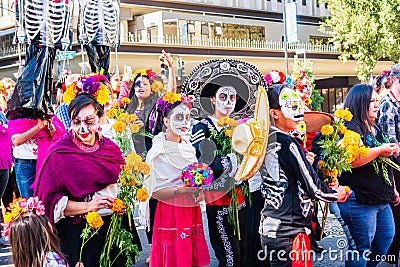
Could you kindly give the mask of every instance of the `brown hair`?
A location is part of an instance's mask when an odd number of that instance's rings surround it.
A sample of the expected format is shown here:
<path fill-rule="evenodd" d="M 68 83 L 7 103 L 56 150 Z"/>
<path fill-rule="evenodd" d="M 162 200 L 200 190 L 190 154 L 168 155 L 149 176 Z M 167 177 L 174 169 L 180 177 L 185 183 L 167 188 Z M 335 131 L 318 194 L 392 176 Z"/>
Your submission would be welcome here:
<path fill-rule="evenodd" d="M 25 267 L 29 266 L 34 267 L 42 267 L 43 263 L 46 258 L 46 252 L 55 252 L 66 262 L 68 262 L 61 252 L 60 245 L 60 241 L 50 224 L 48 218 L 44 215 L 37 215 L 29 212 L 21 215 L 21 217 L 11 223 L 10 230 L 10 239 L 13 261 L 15 267 Z"/>

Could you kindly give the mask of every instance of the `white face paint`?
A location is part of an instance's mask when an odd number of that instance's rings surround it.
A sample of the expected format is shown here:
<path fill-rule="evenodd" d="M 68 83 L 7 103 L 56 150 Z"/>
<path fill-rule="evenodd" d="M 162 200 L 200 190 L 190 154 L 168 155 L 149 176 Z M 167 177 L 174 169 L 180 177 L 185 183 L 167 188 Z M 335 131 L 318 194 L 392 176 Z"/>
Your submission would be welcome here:
<path fill-rule="evenodd" d="M 186 105 L 182 104 L 174 108 L 170 115 L 169 123 L 169 127 L 172 132 L 177 135 L 180 136 L 186 132 L 190 129 L 190 110 Z"/>
<path fill-rule="evenodd" d="M 143 100 L 150 96 L 151 92 L 151 87 L 149 79 L 147 77 L 139 76 L 135 81 L 134 88 L 136 96 L 140 99 Z"/>
<path fill-rule="evenodd" d="M 225 115 L 227 115 L 231 114 L 234 110 L 236 102 L 236 96 L 237 94 L 235 88 L 228 86 L 224 86 L 219 88 L 216 94 L 216 107 L 219 112 Z"/>
<path fill-rule="evenodd" d="M 95 139 L 95 135 L 98 129 L 99 123 L 99 118 L 96 114 L 95 108 L 91 105 L 87 105 L 81 109 L 76 117 L 72 120 L 71 127 L 73 133 L 82 143 L 87 144 L 93 144 Z"/>
<path fill-rule="evenodd" d="M 294 121 L 299 121 L 303 120 L 304 116 L 304 109 L 302 101 L 299 95 L 293 90 L 288 88 L 284 88 L 281 92 L 279 96 L 279 103 L 281 107 L 281 110 L 283 114 L 286 118 L 291 119 Z"/>

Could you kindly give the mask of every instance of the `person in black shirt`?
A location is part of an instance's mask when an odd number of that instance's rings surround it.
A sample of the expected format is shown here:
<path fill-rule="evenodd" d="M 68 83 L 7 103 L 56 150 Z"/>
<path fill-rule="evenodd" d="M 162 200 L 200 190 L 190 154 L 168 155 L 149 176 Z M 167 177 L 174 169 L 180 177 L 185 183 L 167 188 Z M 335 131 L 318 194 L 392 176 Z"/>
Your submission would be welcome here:
<path fill-rule="evenodd" d="M 395 193 L 398 194 L 394 187 L 392 168 L 387 165 L 382 159 L 393 155 L 398 149 L 398 144 L 391 144 L 389 140 L 383 133 L 379 127 L 375 122 L 377 116 L 379 105 L 379 95 L 374 91 L 372 86 L 365 84 L 358 84 L 351 88 L 347 96 L 344 104 L 344 108 L 348 108 L 353 115 L 353 119 L 345 124 L 348 130 L 354 131 L 360 134 L 361 139 L 365 146 L 369 148 L 369 156 L 357 158 L 352 164 L 352 171 L 343 173 L 339 179 L 339 184 L 349 186 L 354 193 L 351 194 L 347 202 L 338 204 L 342 217 L 349 227 L 350 232 L 355 242 L 356 248 L 359 253 L 360 257 L 349 257 L 346 262 L 346 266 L 376 266 L 385 255 L 394 237 L 394 221 L 392 212 L 389 204 L 395 201 Z"/>
<path fill-rule="evenodd" d="M 270 131 L 267 150 L 265 156 L 264 163 L 260 169 L 263 181 L 261 191 L 265 199 L 265 203 L 262 213 L 259 231 L 263 248 L 266 255 L 260 252 L 258 257 L 264 257 L 269 260 L 272 267 L 292 266 L 291 251 L 297 249 L 295 244 L 302 244 L 304 249 L 299 253 L 300 257 L 296 260 L 301 262 L 301 266 L 307 266 L 307 261 L 311 264 L 310 260 L 307 260 L 306 255 L 310 249 L 310 242 L 308 236 L 311 231 L 311 218 L 313 206 L 313 200 L 317 198 L 329 202 L 346 200 L 347 196 L 344 188 L 340 186 L 334 190 L 330 188 L 321 181 L 309 162 L 304 151 L 300 145 L 288 132 L 297 128 L 298 123 L 303 119 L 303 111 L 300 97 L 293 90 L 281 85 L 273 85 L 268 91 L 268 95 L 272 125 Z"/>

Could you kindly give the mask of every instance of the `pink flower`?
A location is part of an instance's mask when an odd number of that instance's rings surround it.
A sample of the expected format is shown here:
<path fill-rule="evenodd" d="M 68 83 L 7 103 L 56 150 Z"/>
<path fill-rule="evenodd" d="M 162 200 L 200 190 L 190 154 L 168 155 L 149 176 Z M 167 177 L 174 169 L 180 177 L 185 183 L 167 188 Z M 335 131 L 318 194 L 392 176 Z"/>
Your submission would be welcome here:
<path fill-rule="evenodd" d="M 44 215 L 45 213 L 45 209 L 44 205 L 43 205 L 41 200 L 36 196 L 37 197 L 31 197 L 27 200 L 27 204 L 30 212 L 36 212 L 37 215 Z"/>

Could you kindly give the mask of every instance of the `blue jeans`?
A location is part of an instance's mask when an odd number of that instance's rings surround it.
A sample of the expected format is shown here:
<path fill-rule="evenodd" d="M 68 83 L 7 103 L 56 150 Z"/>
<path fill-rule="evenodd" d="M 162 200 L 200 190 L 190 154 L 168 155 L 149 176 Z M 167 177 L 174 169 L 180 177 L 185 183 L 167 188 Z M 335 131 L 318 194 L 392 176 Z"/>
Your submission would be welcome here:
<path fill-rule="evenodd" d="M 335 217 L 339 222 L 342 227 L 347 239 L 349 249 L 354 249 L 356 248 L 354 240 L 351 235 L 349 228 L 346 223 L 343 219 L 340 213 L 340 210 L 337 203 L 335 202 L 331 202 L 333 203 L 329 203 L 329 210 Z"/>
<path fill-rule="evenodd" d="M 26 198 L 33 196 L 33 190 L 34 189 L 30 188 L 33 183 L 35 179 L 36 171 L 36 160 L 33 160 L 29 163 L 25 163 L 18 162 L 17 158 L 14 164 L 14 168 L 16 177 L 16 181 L 21 197 Z"/>
<path fill-rule="evenodd" d="M 345 203 L 338 203 L 338 204 L 342 217 L 348 226 L 352 237 L 353 237 L 358 253 L 356 256 L 349 254 L 344 265 L 347 267 L 354 266 L 358 267 L 371 266 L 376 266 L 386 254 L 395 234 L 394 229 L 394 221 L 392 211 L 389 204 L 381 204 L 375 205 L 363 204 L 356 202 L 354 191 Z"/>

